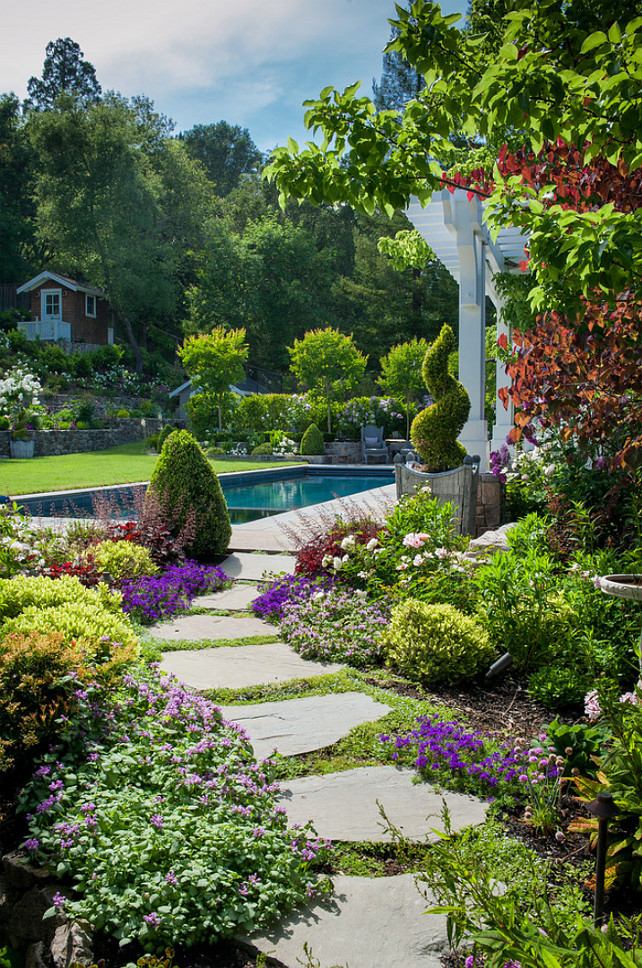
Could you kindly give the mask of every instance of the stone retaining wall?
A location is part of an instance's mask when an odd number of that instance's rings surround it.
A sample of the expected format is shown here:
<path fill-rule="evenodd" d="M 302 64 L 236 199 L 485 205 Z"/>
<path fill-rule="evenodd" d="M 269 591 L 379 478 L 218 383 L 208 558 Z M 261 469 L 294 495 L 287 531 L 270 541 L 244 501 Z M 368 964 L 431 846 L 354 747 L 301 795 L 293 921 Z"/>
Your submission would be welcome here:
<path fill-rule="evenodd" d="M 104 419 L 108 409 L 113 412 L 123 408 L 129 411 L 139 409 L 145 404 L 149 402 L 149 398 L 145 399 L 139 396 L 124 395 L 109 397 L 96 397 L 91 401 L 94 409 L 94 414 L 96 418 Z M 73 409 L 84 399 L 82 393 L 78 392 L 73 394 L 56 394 L 50 395 L 45 392 L 40 395 L 40 402 L 56 411 L 67 408 Z"/>
<path fill-rule="evenodd" d="M 361 446 L 360 442 L 350 441 L 337 441 L 325 443 L 325 463 L 334 465 L 345 464 L 354 464 L 361 463 Z"/>
<path fill-rule="evenodd" d="M 131 418 L 129 419 L 114 419 L 114 427 L 97 430 L 48 430 L 34 431 L 33 436 L 35 444 L 34 455 L 36 457 L 96 451 L 134 441 L 140 441 L 158 432 L 165 422 L 161 421 L 156 418 Z M 0 431 L 0 457 L 10 457 L 10 431 Z"/>

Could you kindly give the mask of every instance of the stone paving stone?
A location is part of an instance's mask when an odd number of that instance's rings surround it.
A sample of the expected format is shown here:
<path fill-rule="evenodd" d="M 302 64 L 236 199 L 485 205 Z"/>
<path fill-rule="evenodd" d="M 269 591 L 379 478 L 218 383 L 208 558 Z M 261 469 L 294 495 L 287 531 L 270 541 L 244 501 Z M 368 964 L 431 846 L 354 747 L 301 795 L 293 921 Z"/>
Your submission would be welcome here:
<path fill-rule="evenodd" d="M 253 554 L 240 552 L 229 556 L 219 565 L 228 577 L 235 579 L 260 580 L 266 573 L 293 573 L 296 561 L 295 556 L 284 554 Z"/>
<path fill-rule="evenodd" d="M 149 634 L 154 638 L 168 641 L 209 639 L 213 640 L 242 638 L 259 635 L 276 635 L 276 627 L 255 616 L 219 616 L 207 614 L 197 614 L 195 615 L 177 615 L 165 622 L 149 627 Z"/>
<path fill-rule="evenodd" d="M 231 611 L 247 609 L 251 603 L 260 593 L 255 584 L 245 584 L 236 582 L 231 588 L 196 597 L 193 602 L 193 607 L 208 608 L 214 610 L 227 610 Z"/>
<path fill-rule="evenodd" d="M 181 681 L 195 690 L 205 690 L 225 687 L 238 689 L 253 685 L 281 682 L 336 672 L 345 667 L 338 664 L 314 662 L 302 659 L 286 644 L 276 643 L 198 650 L 189 650 L 167 653 L 162 656 L 161 669 L 173 674 Z"/>
<path fill-rule="evenodd" d="M 486 815 L 487 805 L 474 797 L 446 791 L 439 793 L 428 783 L 413 783 L 414 771 L 390 766 L 361 768 L 327 775 L 299 778 L 281 785 L 280 801 L 286 807 L 289 823 L 312 821 L 319 836 L 333 840 L 358 841 L 387 841 L 391 839 L 379 810 L 379 802 L 389 819 L 407 838 L 417 841 L 435 841 L 439 838 L 432 830 L 444 830 L 441 815 L 444 801 L 448 808 L 453 830 L 482 823 Z"/>
<path fill-rule="evenodd" d="M 325 968 L 441 968 L 441 954 L 448 949 L 445 915 L 424 913 L 434 902 L 429 895 L 423 896 L 417 887 L 413 873 L 388 877 L 372 878 L 333 876 L 335 892 L 332 898 L 302 907 L 269 931 L 238 939 L 255 950 L 277 959 L 288 968 L 298 968 L 309 963 L 304 953 L 304 944 L 308 945 L 313 964 Z"/>
<path fill-rule="evenodd" d="M 240 723 L 248 734 L 258 757 L 266 757 L 276 750 L 283 755 L 293 755 L 320 749 L 338 741 L 353 728 L 361 723 L 374 721 L 386 715 L 391 708 L 360 692 L 351 692 L 240 706 L 223 706 L 222 711 L 225 719 Z"/>

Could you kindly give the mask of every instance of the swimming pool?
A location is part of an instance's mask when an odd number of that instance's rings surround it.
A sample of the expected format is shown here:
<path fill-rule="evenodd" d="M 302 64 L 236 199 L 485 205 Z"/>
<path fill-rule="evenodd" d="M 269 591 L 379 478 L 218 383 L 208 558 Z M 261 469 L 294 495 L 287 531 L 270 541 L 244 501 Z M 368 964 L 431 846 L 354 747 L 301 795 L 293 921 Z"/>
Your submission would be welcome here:
<path fill-rule="evenodd" d="M 263 517 L 301 508 L 393 483 L 394 472 L 392 467 L 383 465 L 365 468 L 357 466 L 299 465 L 300 466 L 226 473 L 218 476 L 229 508 L 232 524 L 241 524 Z M 142 483 L 24 496 L 18 498 L 20 504 L 35 516 L 93 517 L 95 513 L 97 500 L 110 504 L 112 516 L 133 517 L 132 508 L 139 505 L 148 483 Z"/>
<path fill-rule="evenodd" d="M 364 477 L 309 474 L 292 479 L 245 485 L 233 485 L 223 484 L 223 490 L 233 524 L 245 523 L 256 519 L 329 501 L 335 498 L 344 497 L 379 487 L 393 481 L 390 476 L 368 475 L 364 473 Z"/>

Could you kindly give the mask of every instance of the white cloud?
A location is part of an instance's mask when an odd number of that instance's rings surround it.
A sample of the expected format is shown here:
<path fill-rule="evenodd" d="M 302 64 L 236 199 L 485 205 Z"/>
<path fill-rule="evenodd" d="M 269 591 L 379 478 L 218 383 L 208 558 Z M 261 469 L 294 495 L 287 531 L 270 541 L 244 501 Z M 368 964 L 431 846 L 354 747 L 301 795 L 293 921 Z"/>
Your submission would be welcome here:
<path fill-rule="evenodd" d="M 394 0 L 152 0 L 24 0 L 3 13 L 3 56 L 0 60 L 0 92 L 12 90 L 24 97 L 29 76 L 41 74 L 46 43 L 67 35 L 79 44 L 87 60 L 94 65 L 102 88 L 119 90 L 124 95 L 144 94 L 153 99 L 158 109 L 175 118 L 180 128 L 222 118 L 251 127 L 251 119 L 265 120 L 264 112 L 273 112 L 276 123 L 299 108 L 302 100 L 316 95 L 321 87 L 331 83 L 340 87 L 362 77 L 367 92 L 373 75 L 381 71 L 381 50 L 389 35 L 388 17 L 394 16 Z"/>

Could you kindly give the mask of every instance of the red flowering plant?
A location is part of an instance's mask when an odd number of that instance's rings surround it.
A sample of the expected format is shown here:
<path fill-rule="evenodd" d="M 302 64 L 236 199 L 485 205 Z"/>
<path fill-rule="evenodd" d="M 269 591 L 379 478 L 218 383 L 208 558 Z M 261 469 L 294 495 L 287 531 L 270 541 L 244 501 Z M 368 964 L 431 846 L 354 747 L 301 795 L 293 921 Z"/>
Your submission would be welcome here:
<path fill-rule="evenodd" d="M 357 547 L 367 545 L 381 530 L 381 524 L 369 517 L 364 516 L 347 520 L 337 519 L 328 530 L 311 538 L 298 550 L 295 570 L 295 574 L 320 574 L 332 572 L 340 575 L 341 564 L 348 550 L 353 550 Z"/>

